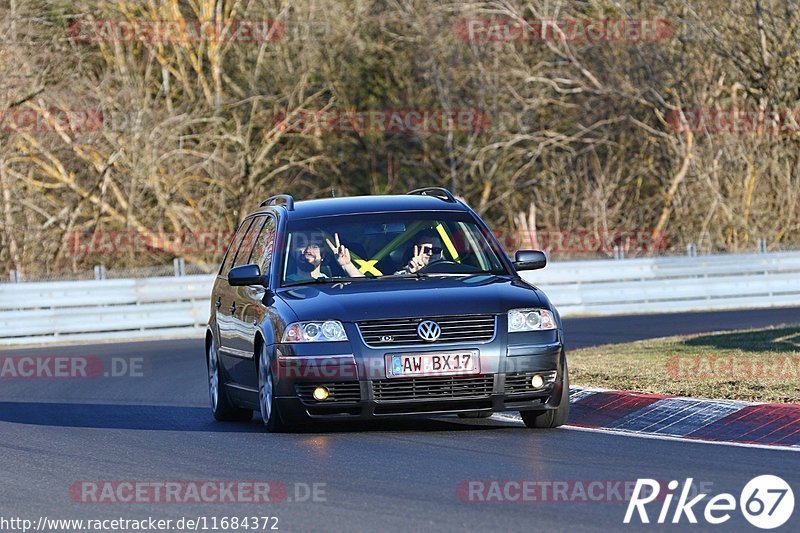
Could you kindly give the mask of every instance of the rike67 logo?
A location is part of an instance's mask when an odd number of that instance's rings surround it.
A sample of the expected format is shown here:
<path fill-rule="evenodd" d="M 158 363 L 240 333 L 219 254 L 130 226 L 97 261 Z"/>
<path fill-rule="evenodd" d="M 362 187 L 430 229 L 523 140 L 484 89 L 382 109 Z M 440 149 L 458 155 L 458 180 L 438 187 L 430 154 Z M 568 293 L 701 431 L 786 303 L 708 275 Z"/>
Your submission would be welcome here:
<path fill-rule="evenodd" d="M 737 500 L 734 495 L 727 493 L 717 494 L 706 501 L 704 507 L 701 503 L 709 494 L 698 494 L 690 499 L 690 490 L 693 479 L 687 477 L 673 511 L 671 507 L 679 485 L 677 480 L 670 481 L 667 485 L 668 490 L 664 496 L 659 494 L 661 486 L 657 480 L 649 479 L 638 479 L 629 502 L 623 523 L 630 524 L 636 512 L 641 523 L 647 524 L 651 521 L 647 507 L 649 503 L 656 502 L 655 507 L 661 506 L 655 523 L 662 524 L 669 522 L 676 524 L 681 523 L 684 516 L 689 523 L 696 524 L 700 515 L 707 523 L 715 525 L 722 524 L 731 519 L 731 512 L 736 510 Z M 738 499 L 740 511 L 749 523 L 760 529 L 774 529 L 786 523 L 792 515 L 794 508 L 794 496 L 790 485 L 781 478 L 773 475 L 762 475 L 754 478 L 745 485 Z"/>

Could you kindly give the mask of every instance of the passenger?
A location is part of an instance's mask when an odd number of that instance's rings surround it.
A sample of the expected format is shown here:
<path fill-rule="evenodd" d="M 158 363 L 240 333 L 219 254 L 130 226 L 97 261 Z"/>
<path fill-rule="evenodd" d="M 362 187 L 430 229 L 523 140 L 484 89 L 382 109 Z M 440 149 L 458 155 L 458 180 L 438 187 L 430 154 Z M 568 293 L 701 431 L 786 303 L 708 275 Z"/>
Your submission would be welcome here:
<path fill-rule="evenodd" d="M 297 269 L 295 273 L 286 276 L 287 281 L 299 281 L 309 279 L 331 278 L 330 270 L 325 264 L 326 260 L 323 245 L 320 238 L 304 238 L 303 234 L 298 234 L 294 236 L 298 244 L 296 251 Z M 360 277 L 364 276 L 352 262 L 348 248 L 339 242 L 338 233 L 335 233 L 335 243 L 326 238 L 325 241 L 333 253 L 338 263 L 349 277 Z"/>
<path fill-rule="evenodd" d="M 397 275 L 416 273 L 431 264 L 444 259 L 443 252 L 442 241 L 439 235 L 433 230 L 425 230 L 416 236 L 412 257 L 405 268 L 394 273 Z"/>

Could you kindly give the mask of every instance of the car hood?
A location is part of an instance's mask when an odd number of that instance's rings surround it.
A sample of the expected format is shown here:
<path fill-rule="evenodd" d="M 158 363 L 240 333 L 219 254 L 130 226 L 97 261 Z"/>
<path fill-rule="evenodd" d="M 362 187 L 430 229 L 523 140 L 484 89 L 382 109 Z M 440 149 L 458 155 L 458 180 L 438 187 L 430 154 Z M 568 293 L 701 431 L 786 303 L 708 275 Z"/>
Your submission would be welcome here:
<path fill-rule="evenodd" d="M 371 320 L 420 316 L 433 316 L 504 313 L 510 308 L 545 306 L 549 303 L 536 288 L 518 279 L 491 275 L 486 276 L 413 278 L 362 280 L 342 283 L 306 285 L 279 289 L 277 294 L 297 315 L 299 320 L 334 319 L 353 322 L 367 319 Z"/>

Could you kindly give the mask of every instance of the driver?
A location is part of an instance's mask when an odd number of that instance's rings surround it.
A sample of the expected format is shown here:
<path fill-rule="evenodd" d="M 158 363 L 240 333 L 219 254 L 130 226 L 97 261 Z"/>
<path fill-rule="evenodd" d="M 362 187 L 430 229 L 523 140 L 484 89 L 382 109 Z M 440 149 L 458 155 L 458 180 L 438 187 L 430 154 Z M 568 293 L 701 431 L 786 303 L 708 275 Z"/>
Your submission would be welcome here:
<path fill-rule="evenodd" d="M 324 252 L 325 246 L 318 236 L 312 237 L 299 234 L 294 236 L 297 243 L 295 250 L 297 265 L 297 272 L 286 276 L 287 281 L 299 281 L 309 279 L 329 278 L 330 271 L 325 264 L 326 260 Z M 336 233 L 333 241 L 326 238 L 325 243 L 334 255 L 336 260 L 346 274 L 352 277 L 361 277 L 365 276 L 352 262 L 348 248 L 340 243 L 338 233 Z"/>
<path fill-rule="evenodd" d="M 415 273 L 423 269 L 430 264 L 444 259 L 443 252 L 442 241 L 438 234 L 432 230 L 424 230 L 417 235 L 413 249 L 413 255 L 405 268 L 395 273 L 400 275 L 404 274 Z"/>

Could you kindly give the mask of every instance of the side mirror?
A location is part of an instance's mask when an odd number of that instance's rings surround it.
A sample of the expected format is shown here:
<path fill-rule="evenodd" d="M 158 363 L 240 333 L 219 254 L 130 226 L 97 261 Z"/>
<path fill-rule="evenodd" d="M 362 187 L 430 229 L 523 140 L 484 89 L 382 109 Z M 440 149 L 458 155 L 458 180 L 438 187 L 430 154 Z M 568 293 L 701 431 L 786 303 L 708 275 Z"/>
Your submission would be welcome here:
<path fill-rule="evenodd" d="M 514 265 L 517 270 L 535 270 L 545 268 L 547 261 L 546 255 L 542 251 L 536 250 L 520 250 L 515 253 L 515 258 Z"/>
<path fill-rule="evenodd" d="M 266 286 L 267 282 L 266 277 L 261 274 L 259 266 L 256 264 L 248 264 L 232 268 L 228 274 L 228 283 L 232 286 L 242 286 L 259 285 Z"/>

